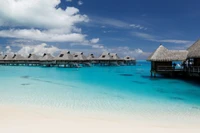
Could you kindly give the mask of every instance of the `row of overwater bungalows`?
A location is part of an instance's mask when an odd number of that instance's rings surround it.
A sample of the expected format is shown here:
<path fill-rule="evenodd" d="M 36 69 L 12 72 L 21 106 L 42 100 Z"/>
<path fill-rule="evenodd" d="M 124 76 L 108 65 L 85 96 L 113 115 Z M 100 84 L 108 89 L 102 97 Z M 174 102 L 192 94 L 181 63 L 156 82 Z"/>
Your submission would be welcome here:
<path fill-rule="evenodd" d="M 135 59 L 128 56 L 121 58 L 115 53 L 113 53 L 103 52 L 101 56 L 97 58 L 92 54 L 91 53 L 88 57 L 83 54 L 83 52 L 76 52 L 72 54 L 71 55 L 70 51 L 62 51 L 58 56 L 54 57 L 53 55 L 46 53 L 43 54 L 43 56 L 39 56 L 35 54 L 30 54 L 26 57 L 19 54 L 12 54 L 0 55 L 0 65 L 36 65 L 49 66 L 47 67 L 54 66 L 73 67 L 90 66 L 94 65 L 107 66 L 111 66 L 130 65 L 135 65 L 136 61 Z"/>

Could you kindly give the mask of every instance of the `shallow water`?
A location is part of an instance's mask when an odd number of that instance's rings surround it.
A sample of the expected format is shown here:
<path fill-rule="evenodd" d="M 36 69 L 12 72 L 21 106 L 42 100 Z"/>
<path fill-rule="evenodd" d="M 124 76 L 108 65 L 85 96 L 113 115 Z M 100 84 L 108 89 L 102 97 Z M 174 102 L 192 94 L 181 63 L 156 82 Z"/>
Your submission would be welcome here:
<path fill-rule="evenodd" d="M 191 122 L 195 122 L 200 121 L 200 84 L 184 80 L 164 78 L 163 77 L 157 78 L 150 78 L 150 66 L 149 62 L 139 60 L 137 66 L 106 67 L 74 68 L 55 68 L 15 66 L 0 66 L 0 80 L 1 84 L 0 91 L 0 104 L 16 104 L 45 107 L 65 109 L 67 111 L 87 113 L 105 113 L 111 115 L 119 115 L 133 117 L 137 116 L 139 118 L 156 119 L 158 117 L 166 120 L 172 118 L 180 120 L 185 120 Z"/>

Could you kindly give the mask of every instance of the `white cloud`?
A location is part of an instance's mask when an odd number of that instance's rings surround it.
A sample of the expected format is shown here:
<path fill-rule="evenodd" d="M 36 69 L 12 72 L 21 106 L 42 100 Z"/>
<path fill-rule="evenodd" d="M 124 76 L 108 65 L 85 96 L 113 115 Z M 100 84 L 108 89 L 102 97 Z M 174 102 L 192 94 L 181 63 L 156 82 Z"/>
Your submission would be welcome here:
<path fill-rule="evenodd" d="M 65 11 L 59 8 L 57 10 L 55 7 L 60 4 L 60 0 L 31 0 L 2 0 L 4 1 L 0 1 L 0 11 L 1 21 L 4 24 L 0 26 L 24 26 L 40 28 L 48 28 L 46 29 L 53 28 L 60 28 L 64 27 L 70 29 L 77 23 L 83 22 L 87 22 L 89 18 L 85 15 L 80 15 L 78 9 L 73 7 L 67 7 Z"/>
<path fill-rule="evenodd" d="M 159 38 L 159 37 L 144 33 L 136 32 L 135 32 L 131 35 L 136 36 L 142 38 L 146 40 L 153 41 L 153 42 L 168 43 L 183 44 L 190 44 L 194 41 L 185 40 L 171 39 L 156 39 Z"/>
<path fill-rule="evenodd" d="M 132 24 L 129 26 L 135 29 L 146 30 L 148 29 L 143 26 L 135 24 Z"/>
<path fill-rule="evenodd" d="M 41 43 L 43 44 L 35 45 L 22 45 L 20 49 L 17 53 L 22 55 L 25 56 L 26 56 L 31 53 L 33 54 L 42 55 L 45 53 L 49 53 L 53 55 L 54 54 L 62 50 L 60 50 L 60 49 L 54 46 L 50 46 L 45 43 Z"/>
<path fill-rule="evenodd" d="M 118 28 L 126 29 L 130 29 L 131 26 L 133 29 L 146 30 L 148 29 L 146 27 L 141 25 L 142 24 L 131 24 L 127 22 L 121 20 L 110 18 L 94 17 L 93 17 L 92 21 L 97 24 L 104 25 L 100 27 L 102 28 L 106 28 L 104 27 L 110 26 Z"/>
<path fill-rule="evenodd" d="M 91 39 L 90 42 L 94 44 L 98 43 L 100 39 L 98 38 L 93 38 L 95 39 Z"/>
<path fill-rule="evenodd" d="M 12 30 L 4 30 L 0 31 L 0 36 L 3 37 L 16 38 L 20 38 L 34 40 L 46 42 L 81 42 L 85 40 L 85 35 L 77 33 L 61 34 L 52 33 L 49 31 L 42 31 L 35 29 L 26 29 L 16 30 L 10 29 Z"/>
<path fill-rule="evenodd" d="M 126 46 L 122 47 L 110 48 L 104 50 L 112 53 L 118 53 L 121 57 L 130 56 L 136 58 L 141 57 L 139 56 L 143 56 L 147 57 L 145 52 L 142 51 L 144 50 L 137 48 L 139 49 L 132 49 Z"/>
<path fill-rule="evenodd" d="M 10 46 L 6 46 L 6 52 L 4 53 L 8 54 L 12 54 L 13 53 L 11 47 Z"/>
<path fill-rule="evenodd" d="M 36 41 L 47 42 L 69 42 L 78 43 L 80 45 L 89 40 L 86 39 L 87 35 L 83 34 L 81 28 L 76 27 L 76 24 L 81 23 L 88 22 L 89 18 L 85 15 L 80 14 L 78 9 L 74 7 L 68 7 L 64 10 L 58 7 L 61 1 L 59 0 L 4 0 L 0 2 L 0 27 L 8 27 L 9 29 L 0 30 L 0 37 L 11 38 L 23 39 Z M 23 27 L 25 28 L 18 28 Z M 68 0 L 66 1 L 72 1 Z"/>
<path fill-rule="evenodd" d="M 78 3 L 78 5 L 83 5 L 83 1 L 79 0 Z"/>

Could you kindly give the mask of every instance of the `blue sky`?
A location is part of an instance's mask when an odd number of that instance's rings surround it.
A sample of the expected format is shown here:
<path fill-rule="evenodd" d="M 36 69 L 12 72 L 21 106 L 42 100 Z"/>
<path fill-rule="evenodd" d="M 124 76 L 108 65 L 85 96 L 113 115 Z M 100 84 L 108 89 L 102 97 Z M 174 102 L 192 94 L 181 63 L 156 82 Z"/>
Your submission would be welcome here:
<path fill-rule="evenodd" d="M 8 52 L 15 52 L 22 54 L 26 54 L 29 52 L 37 53 L 46 52 L 56 53 L 62 49 L 67 49 L 73 51 L 82 51 L 87 54 L 94 53 L 98 56 L 102 51 L 115 52 L 122 56 L 128 55 L 133 56 L 139 59 L 144 59 L 162 43 L 162 44 L 170 49 L 185 49 L 193 43 L 199 38 L 200 8 L 199 9 L 200 1 L 196 0 L 169 0 L 165 1 L 157 0 L 126 0 L 122 1 L 116 0 L 63 0 L 59 1 L 55 0 L 50 1 L 46 0 L 42 2 L 38 0 L 19 0 L 18 2 L 10 0 L 5 0 L 5 2 L 0 2 L 0 45 L 1 51 Z M 8 9 L 3 8 L 9 4 Z M 20 12 L 15 14 L 15 10 Z"/>

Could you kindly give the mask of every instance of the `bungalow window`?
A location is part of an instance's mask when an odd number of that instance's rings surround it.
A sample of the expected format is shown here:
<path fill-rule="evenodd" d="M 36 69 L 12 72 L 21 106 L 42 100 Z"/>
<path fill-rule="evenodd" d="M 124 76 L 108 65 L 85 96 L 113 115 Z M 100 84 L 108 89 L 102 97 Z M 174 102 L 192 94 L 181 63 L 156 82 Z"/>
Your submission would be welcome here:
<path fill-rule="evenodd" d="M 103 55 L 102 58 L 105 58 L 105 55 Z"/>
<path fill-rule="evenodd" d="M 6 54 L 3 59 L 4 59 L 8 56 Z"/>
<path fill-rule="evenodd" d="M 16 53 L 13 57 L 13 60 L 16 56 Z"/>
<path fill-rule="evenodd" d="M 59 58 L 60 57 L 63 57 L 64 55 L 65 54 L 60 54 Z"/>
<path fill-rule="evenodd" d="M 45 54 L 44 54 L 43 57 L 47 55 Z"/>
<path fill-rule="evenodd" d="M 29 59 L 31 57 L 31 53 L 28 57 Z"/>
<path fill-rule="evenodd" d="M 78 57 L 78 55 L 73 56 L 76 57 Z"/>
<path fill-rule="evenodd" d="M 128 56 L 127 59 L 130 59 Z"/>

